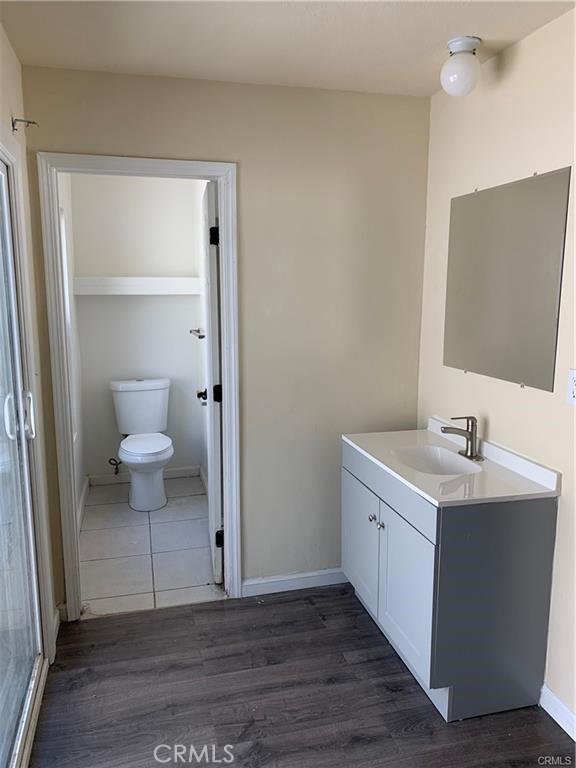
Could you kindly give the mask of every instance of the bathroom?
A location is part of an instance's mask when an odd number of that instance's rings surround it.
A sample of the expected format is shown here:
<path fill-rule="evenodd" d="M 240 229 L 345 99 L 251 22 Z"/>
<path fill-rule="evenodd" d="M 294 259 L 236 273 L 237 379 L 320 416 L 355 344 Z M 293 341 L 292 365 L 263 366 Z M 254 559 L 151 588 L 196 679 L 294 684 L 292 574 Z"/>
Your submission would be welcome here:
<path fill-rule="evenodd" d="M 0 744 L 0 765 L 37 768 L 134 768 L 225 759 L 229 746 L 241 768 L 504 768 L 573 764 L 576 729 L 574 574 L 576 360 L 574 356 L 574 8 L 572 3 L 544 2 L 182 2 L 0 2 L 0 213 L 12 199 L 13 217 L 0 216 L 0 257 L 16 274 L 0 285 L 0 349 L 16 327 L 22 351 L 11 391 L 0 374 L 4 409 L 1 479 L 24 477 L 29 499 L 0 505 L 0 663 L 15 662 L 9 687 L 0 673 L 0 715 L 12 708 Z M 20 533 L 20 591 L 4 588 L 3 564 L 14 562 L 13 519 L 20 508 L 28 515 Z M 150 180 L 163 190 L 142 211 L 136 187 Z M 187 204 L 176 201 L 170 184 L 196 190 Z M 3 292 L 12 300 L 12 325 L 2 320 Z M 13 220 L 13 259 L 5 234 Z"/>
<path fill-rule="evenodd" d="M 214 580 L 223 578 L 212 562 L 222 554 L 210 546 L 208 499 L 208 402 L 196 394 L 206 389 L 208 360 L 206 266 L 210 246 L 206 239 L 208 182 L 201 180 L 73 173 L 58 175 L 61 239 L 65 246 L 69 293 L 71 407 L 82 618 L 218 599 L 224 594 Z"/>

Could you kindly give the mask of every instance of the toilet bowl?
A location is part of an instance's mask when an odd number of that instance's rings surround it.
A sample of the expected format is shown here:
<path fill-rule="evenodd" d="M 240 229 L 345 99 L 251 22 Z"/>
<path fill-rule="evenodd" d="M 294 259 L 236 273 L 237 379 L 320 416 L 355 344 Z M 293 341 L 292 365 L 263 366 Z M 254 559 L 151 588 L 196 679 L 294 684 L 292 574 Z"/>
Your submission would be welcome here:
<path fill-rule="evenodd" d="M 172 440 L 167 435 L 160 433 L 131 434 L 121 441 L 118 453 L 118 457 L 129 470 L 131 482 L 129 496 L 129 506 L 136 511 L 150 512 L 161 508 L 167 504 L 163 473 L 164 468 L 174 454 Z"/>

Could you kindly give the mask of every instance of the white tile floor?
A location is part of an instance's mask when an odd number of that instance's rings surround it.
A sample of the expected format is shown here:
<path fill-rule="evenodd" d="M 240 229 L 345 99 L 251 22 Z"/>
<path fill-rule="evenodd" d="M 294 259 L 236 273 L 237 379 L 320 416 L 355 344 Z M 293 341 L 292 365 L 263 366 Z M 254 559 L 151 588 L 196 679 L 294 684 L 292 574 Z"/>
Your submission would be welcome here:
<path fill-rule="evenodd" d="M 207 499 L 201 478 L 193 477 L 166 480 L 168 504 L 160 510 L 146 514 L 132 510 L 127 504 L 129 484 L 91 486 L 86 503 L 80 536 L 80 563 L 83 618 L 93 616 L 202 602 L 224 598 L 223 590 L 214 585 L 209 544 Z"/>

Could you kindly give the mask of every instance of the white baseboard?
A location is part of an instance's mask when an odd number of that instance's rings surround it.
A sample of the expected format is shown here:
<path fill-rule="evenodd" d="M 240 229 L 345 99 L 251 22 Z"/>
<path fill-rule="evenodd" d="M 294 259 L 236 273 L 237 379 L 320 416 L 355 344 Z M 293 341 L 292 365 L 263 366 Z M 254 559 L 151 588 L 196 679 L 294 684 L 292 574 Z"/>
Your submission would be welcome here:
<path fill-rule="evenodd" d="M 89 486 L 106 485 L 120 483 L 130 483 L 129 473 L 126 471 L 122 471 L 117 475 L 112 473 L 101 475 L 93 475 L 89 476 Z M 164 478 L 169 479 L 188 477 L 194 477 L 200 474 L 200 466 L 187 466 L 189 467 L 170 468 L 164 469 Z"/>
<path fill-rule="evenodd" d="M 567 705 L 562 702 L 545 684 L 541 690 L 540 705 L 558 724 L 572 739 L 576 741 L 576 713 L 572 712 Z"/>
<path fill-rule="evenodd" d="M 318 571 L 297 573 L 260 578 L 252 578 L 244 580 L 242 584 L 242 597 L 246 597 L 288 591 L 347 583 L 348 579 L 340 569 L 327 569 Z"/>
<path fill-rule="evenodd" d="M 84 514 L 85 506 L 89 490 L 89 480 L 88 476 L 86 476 L 83 483 L 82 488 L 78 502 L 76 514 L 78 530 L 79 532 L 81 530 Z"/>

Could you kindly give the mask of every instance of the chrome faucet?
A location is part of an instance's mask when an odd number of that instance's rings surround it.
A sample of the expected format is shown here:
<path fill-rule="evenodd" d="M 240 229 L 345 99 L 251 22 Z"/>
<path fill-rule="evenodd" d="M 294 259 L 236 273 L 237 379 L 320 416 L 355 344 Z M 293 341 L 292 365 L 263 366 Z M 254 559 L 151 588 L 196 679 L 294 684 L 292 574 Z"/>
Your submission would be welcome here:
<path fill-rule="evenodd" d="M 462 417 L 453 417 L 452 420 L 466 420 L 466 429 L 442 426 L 440 431 L 445 434 L 450 434 L 462 436 L 466 439 L 466 449 L 458 451 L 460 454 L 473 461 L 483 461 L 483 457 L 478 452 L 477 427 L 478 423 L 476 417 L 472 416 L 466 416 Z"/>

